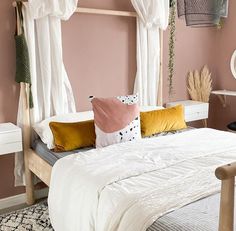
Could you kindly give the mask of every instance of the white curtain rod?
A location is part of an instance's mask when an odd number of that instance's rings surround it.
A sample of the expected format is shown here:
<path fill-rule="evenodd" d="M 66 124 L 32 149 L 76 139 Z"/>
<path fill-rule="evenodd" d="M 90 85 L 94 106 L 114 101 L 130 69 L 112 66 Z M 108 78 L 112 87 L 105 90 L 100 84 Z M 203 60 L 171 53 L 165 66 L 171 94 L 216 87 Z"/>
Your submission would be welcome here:
<path fill-rule="evenodd" d="M 100 9 L 88 8 L 78 7 L 76 10 L 77 13 L 83 13 L 92 14 L 107 15 L 116 16 L 133 17 L 137 17 L 137 14 L 134 12 L 126 11 L 122 11 L 110 10 Z M 14 1 L 12 5 L 15 7 L 16 7 L 16 1 Z"/>

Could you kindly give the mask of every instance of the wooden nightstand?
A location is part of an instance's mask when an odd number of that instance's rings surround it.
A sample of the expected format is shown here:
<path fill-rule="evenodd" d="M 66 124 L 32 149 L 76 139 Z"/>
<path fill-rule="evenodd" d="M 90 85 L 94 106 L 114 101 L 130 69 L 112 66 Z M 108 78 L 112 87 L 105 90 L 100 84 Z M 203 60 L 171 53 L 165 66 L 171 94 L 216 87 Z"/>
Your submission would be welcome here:
<path fill-rule="evenodd" d="M 22 151 L 22 133 L 20 128 L 15 125 L 11 123 L 1 123 L 0 126 L 0 155 L 2 155 L 17 152 Z"/>
<path fill-rule="evenodd" d="M 186 122 L 190 122 L 200 120 L 204 120 L 208 119 L 209 105 L 209 103 L 200 102 L 196 101 L 188 100 L 184 100 L 186 101 L 181 101 L 171 102 L 166 104 L 166 107 L 172 107 L 180 104 L 184 106 L 185 112 L 185 120 Z"/>

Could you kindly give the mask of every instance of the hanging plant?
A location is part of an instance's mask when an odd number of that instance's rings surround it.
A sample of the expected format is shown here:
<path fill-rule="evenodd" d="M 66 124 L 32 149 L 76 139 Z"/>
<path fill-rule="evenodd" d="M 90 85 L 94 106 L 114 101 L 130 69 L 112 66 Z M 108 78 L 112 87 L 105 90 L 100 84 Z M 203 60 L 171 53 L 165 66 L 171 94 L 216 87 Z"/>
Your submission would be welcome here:
<path fill-rule="evenodd" d="M 176 24 L 175 26 L 176 20 L 176 0 L 171 0 L 170 2 L 171 6 L 170 11 L 169 30 L 169 52 L 168 71 L 168 77 L 169 91 L 169 95 L 170 97 L 173 93 L 173 85 L 174 67 L 175 49 L 175 38 Z"/>

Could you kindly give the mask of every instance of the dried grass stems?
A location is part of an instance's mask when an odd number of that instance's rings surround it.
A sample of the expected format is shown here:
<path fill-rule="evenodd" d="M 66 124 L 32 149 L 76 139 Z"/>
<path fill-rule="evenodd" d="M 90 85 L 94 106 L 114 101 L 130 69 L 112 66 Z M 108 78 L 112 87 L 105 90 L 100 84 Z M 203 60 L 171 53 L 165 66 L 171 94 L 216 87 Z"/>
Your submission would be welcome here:
<path fill-rule="evenodd" d="M 209 98 L 212 90 L 212 81 L 211 74 L 207 66 L 205 65 L 200 72 L 196 70 L 194 72 L 190 71 L 188 74 L 188 91 L 190 96 L 192 100 L 197 101 L 205 102 L 209 102 Z"/>

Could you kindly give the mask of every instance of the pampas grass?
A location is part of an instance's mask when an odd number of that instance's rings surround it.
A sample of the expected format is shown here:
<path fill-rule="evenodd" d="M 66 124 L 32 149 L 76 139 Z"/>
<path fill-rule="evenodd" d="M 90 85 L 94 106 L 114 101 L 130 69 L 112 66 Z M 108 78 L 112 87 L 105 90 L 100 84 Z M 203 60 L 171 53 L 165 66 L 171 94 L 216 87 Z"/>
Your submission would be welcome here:
<path fill-rule="evenodd" d="M 200 72 L 196 70 L 194 72 L 190 71 L 188 74 L 188 91 L 190 96 L 192 100 L 197 101 L 205 102 L 209 102 L 209 98 L 212 90 L 212 81 L 211 74 L 209 71 L 208 67 L 205 65 Z"/>

